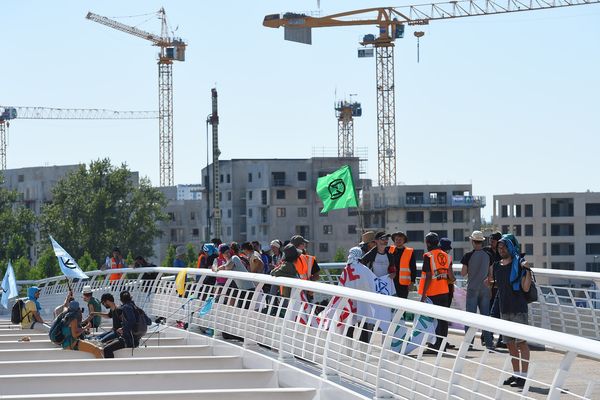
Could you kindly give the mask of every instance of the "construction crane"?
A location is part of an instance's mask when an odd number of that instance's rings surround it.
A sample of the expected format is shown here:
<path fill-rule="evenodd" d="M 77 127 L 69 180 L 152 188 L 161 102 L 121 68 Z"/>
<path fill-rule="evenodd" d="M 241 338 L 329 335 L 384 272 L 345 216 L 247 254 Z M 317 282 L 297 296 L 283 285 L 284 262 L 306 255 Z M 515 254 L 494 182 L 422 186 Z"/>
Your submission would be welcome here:
<path fill-rule="evenodd" d="M 351 102 L 343 100 L 344 101 L 338 101 L 335 105 L 336 116 L 338 120 L 338 157 L 354 157 L 354 117 L 360 117 L 362 114 L 361 104 L 357 102 Z"/>
<path fill-rule="evenodd" d="M 600 0 L 555 0 L 551 1 L 539 0 L 505 0 L 501 2 L 494 0 L 468 0 L 440 3 L 392 7 L 371 8 L 344 12 L 322 17 L 314 17 L 297 13 L 273 14 L 264 16 L 263 26 L 274 28 L 285 27 L 284 39 L 307 44 L 312 44 L 311 28 L 327 27 L 375 25 L 379 27 L 379 36 L 365 35 L 361 44 L 368 48 L 359 50 L 359 57 L 372 56 L 374 47 L 376 55 L 377 117 L 378 163 L 378 182 L 380 186 L 392 186 L 396 184 L 396 148 L 395 119 L 394 40 L 403 37 L 405 25 L 427 25 L 430 21 L 538 10 L 599 3 Z"/>
<path fill-rule="evenodd" d="M 185 50 L 187 45 L 182 39 L 169 36 L 169 30 L 165 11 L 162 7 L 158 12 L 158 17 L 161 21 L 161 32 L 160 36 L 145 31 L 90 12 L 85 17 L 90 20 L 120 31 L 136 36 L 149 41 L 160 48 L 158 56 L 159 122 L 159 178 L 160 186 L 172 186 L 174 182 L 173 130 L 173 88 L 172 67 L 173 61 L 185 61 Z"/>
<path fill-rule="evenodd" d="M 219 188 L 219 160 L 220 152 L 218 144 L 218 128 L 219 120 L 218 113 L 217 92 L 216 88 L 211 89 L 212 111 L 207 120 L 207 124 L 212 125 L 212 177 L 213 175 L 212 186 L 213 210 L 212 216 L 214 221 L 213 234 L 215 238 L 221 238 L 222 234 L 221 229 L 221 214 Z M 208 223 L 210 237 L 210 217 Z M 210 175 L 208 170 L 206 175 Z M 209 190 L 208 184 L 206 189 Z"/>
<path fill-rule="evenodd" d="M 78 109 L 60 108 L 38 107 L 6 106 L 0 106 L 0 167 L 2 172 L 6 169 L 7 151 L 7 135 L 11 120 L 18 119 L 68 119 L 79 120 L 90 119 L 94 120 L 123 119 L 158 119 L 158 112 L 154 111 L 118 111 L 103 109 Z"/>

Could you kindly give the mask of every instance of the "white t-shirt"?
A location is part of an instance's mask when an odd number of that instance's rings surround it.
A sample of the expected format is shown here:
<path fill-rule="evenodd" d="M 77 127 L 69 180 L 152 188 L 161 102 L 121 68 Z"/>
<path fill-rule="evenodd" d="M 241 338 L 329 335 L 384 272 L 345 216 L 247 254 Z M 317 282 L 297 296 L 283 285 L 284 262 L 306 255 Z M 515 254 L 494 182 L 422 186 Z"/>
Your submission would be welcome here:
<path fill-rule="evenodd" d="M 372 269 L 374 274 L 378 277 L 380 277 L 388 274 L 389 260 L 387 254 L 381 254 L 377 253 L 374 260 L 372 264 Z"/>

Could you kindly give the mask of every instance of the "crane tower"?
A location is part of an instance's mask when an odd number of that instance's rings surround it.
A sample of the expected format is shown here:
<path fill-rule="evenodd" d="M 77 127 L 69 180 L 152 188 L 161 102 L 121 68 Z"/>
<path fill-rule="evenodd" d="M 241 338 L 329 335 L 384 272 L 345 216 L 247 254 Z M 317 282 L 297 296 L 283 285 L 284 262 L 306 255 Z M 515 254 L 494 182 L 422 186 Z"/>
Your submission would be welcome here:
<path fill-rule="evenodd" d="M 103 109 L 77 109 L 61 108 L 39 107 L 15 106 L 0 106 L 0 171 L 6 170 L 7 150 L 7 134 L 10 120 L 17 119 L 63 119 L 90 120 L 125 119 L 157 119 L 159 114 L 155 111 L 118 111 Z"/>
<path fill-rule="evenodd" d="M 463 18 L 467 17 L 521 12 L 600 3 L 600 0 L 556 0 L 551 2 L 541 1 L 526 2 L 514 1 L 500 2 L 496 0 L 465 0 L 440 3 L 362 9 L 344 12 L 321 17 L 314 17 L 299 13 L 272 14 L 264 17 L 263 25 L 272 28 L 285 27 L 284 39 L 307 44 L 312 44 L 311 28 L 351 26 L 376 25 L 379 30 L 379 36 L 365 34 L 361 45 L 375 48 L 376 58 L 378 173 L 378 182 L 380 186 L 392 186 L 396 184 L 395 92 L 394 73 L 394 40 L 403 37 L 405 25 L 427 25 L 430 21 Z M 359 50 L 359 56 L 372 56 L 372 50 L 368 52 Z"/>
<path fill-rule="evenodd" d="M 349 102 L 344 100 L 336 103 L 335 107 L 336 115 L 338 122 L 338 157 L 354 157 L 354 117 L 360 117 L 362 114 L 361 104 L 357 102 Z"/>
<path fill-rule="evenodd" d="M 212 109 L 212 113 L 209 117 L 207 122 L 212 126 L 212 174 L 213 178 L 212 183 L 213 212 L 214 228 L 213 232 L 215 237 L 220 238 L 221 236 L 221 214 L 219 188 L 219 161 L 220 151 L 218 145 L 218 128 L 219 120 L 218 113 L 217 92 L 216 88 L 211 89 Z"/>
<path fill-rule="evenodd" d="M 162 7 L 158 12 L 158 17 L 161 21 L 161 32 L 160 36 L 147 32 L 135 27 L 126 25 L 112 19 L 89 12 L 85 18 L 117 30 L 148 40 L 161 49 L 158 55 L 158 84 L 159 106 L 159 180 L 161 186 L 172 186 L 174 182 L 173 130 L 173 82 L 172 69 L 173 61 L 185 61 L 185 50 L 187 45 L 182 39 L 169 36 L 169 30 L 165 11 Z"/>

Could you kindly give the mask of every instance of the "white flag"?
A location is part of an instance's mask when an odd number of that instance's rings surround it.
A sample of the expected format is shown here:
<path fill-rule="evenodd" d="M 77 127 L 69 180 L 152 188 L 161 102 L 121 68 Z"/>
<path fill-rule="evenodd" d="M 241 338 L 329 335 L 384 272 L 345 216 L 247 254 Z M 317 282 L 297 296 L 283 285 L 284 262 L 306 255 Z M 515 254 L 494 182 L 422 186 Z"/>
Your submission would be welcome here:
<path fill-rule="evenodd" d="M 3 279 L 1 286 L 3 291 L 0 303 L 5 307 L 3 308 L 8 308 L 8 303 L 10 299 L 18 296 L 18 291 L 16 281 L 16 277 L 12 266 L 9 260 L 8 266 Z"/>
<path fill-rule="evenodd" d="M 431 344 L 435 344 L 437 338 L 435 334 L 435 330 L 437 326 L 437 320 L 427 316 L 419 315 L 417 321 L 413 321 L 413 328 L 411 332 L 406 326 L 404 318 L 400 320 L 400 322 L 396 327 L 391 345 L 392 350 L 406 354 L 411 353 L 414 349 L 427 343 Z M 425 302 L 432 304 L 430 299 L 428 297 Z M 403 343 L 406 342 L 406 347 L 402 350 Z"/>
<path fill-rule="evenodd" d="M 56 256 L 57 256 L 60 268 L 65 277 L 67 278 L 90 279 L 81 269 L 73 258 L 50 236 L 50 239 Z"/>

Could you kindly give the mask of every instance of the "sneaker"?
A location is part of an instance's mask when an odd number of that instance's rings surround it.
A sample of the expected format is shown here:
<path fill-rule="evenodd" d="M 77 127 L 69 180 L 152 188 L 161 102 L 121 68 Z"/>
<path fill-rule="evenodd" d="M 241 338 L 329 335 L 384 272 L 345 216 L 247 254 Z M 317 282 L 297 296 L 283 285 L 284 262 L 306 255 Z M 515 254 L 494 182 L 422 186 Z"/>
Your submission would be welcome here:
<path fill-rule="evenodd" d="M 515 382 L 511 383 L 510 386 L 513 387 L 523 388 L 525 386 L 525 382 L 526 382 L 525 378 L 519 377 L 517 377 Z"/>
<path fill-rule="evenodd" d="M 438 354 L 438 350 L 433 348 L 429 348 L 423 351 L 423 355 L 436 355 Z"/>
<path fill-rule="evenodd" d="M 503 385 L 511 385 L 516 382 L 518 378 L 515 376 L 511 376 L 503 382 Z"/>

